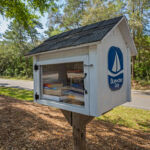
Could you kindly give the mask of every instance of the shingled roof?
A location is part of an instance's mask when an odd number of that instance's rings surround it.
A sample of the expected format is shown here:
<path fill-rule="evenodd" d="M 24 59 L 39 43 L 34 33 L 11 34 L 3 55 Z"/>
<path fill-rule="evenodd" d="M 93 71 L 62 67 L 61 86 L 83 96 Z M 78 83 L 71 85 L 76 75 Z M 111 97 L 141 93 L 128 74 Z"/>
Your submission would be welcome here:
<path fill-rule="evenodd" d="M 49 51 L 58 50 L 62 48 L 70 47 L 79 45 L 83 44 L 90 43 L 102 40 L 105 35 L 121 20 L 123 16 L 122 16 L 111 19 L 107 20 L 106 20 L 92 24 L 88 25 L 75 29 L 65 32 L 62 33 L 51 37 L 46 40 L 41 44 L 30 51 L 26 56 L 33 55 Z"/>

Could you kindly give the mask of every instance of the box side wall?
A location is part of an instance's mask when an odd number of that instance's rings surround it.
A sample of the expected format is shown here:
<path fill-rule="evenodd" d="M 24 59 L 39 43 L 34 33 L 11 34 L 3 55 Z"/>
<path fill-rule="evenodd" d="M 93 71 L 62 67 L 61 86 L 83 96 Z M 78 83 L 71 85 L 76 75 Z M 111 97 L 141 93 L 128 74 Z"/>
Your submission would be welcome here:
<path fill-rule="evenodd" d="M 107 37 L 102 40 L 101 44 L 98 45 L 97 52 L 97 70 L 98 82 L 97 80 L 98 85 L 98 89 L 97 110 L 96 116 L 98 116 L 110 110 L 116 106 L 120 105 L 128 101 L 130 101 L 130 81 L 131 83 L 130 74 L 130 51 L 127 47 L 124 41 L 120 31 L 118 27 L 117 27 L 112 31 L 111 31 Z M 108 52 L 111 46 L 119 47 L 121 50 L 123 54 L 123 61 L 124 67 L 123 72 L 124 74 L 123 83 L 122 88 L 116 91 L 112 91 L 109 87 L 108 80 Z"/>

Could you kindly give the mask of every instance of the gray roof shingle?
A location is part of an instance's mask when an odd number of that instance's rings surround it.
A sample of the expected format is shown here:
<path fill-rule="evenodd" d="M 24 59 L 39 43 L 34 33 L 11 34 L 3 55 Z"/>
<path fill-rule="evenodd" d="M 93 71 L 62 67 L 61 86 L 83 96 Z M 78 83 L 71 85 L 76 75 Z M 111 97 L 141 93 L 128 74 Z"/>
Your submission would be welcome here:
<path fill-rule="evenodd" d="M 121 20 L 123 16 L 122 16 L 111 19 L 107 20 L 106 20 L 92 24 L 88 25 L 75 29 L 65 32 L 62 33 L 51 37 L 46 40 L 41 44 L 30 51 L 28 53 L 26 56 L 37 54 L 44 52 L 50 51 L 54 50 L 68 47 L 75 46 L 87 43 L 90 43 L 102 40 L 105 35 Z"/>

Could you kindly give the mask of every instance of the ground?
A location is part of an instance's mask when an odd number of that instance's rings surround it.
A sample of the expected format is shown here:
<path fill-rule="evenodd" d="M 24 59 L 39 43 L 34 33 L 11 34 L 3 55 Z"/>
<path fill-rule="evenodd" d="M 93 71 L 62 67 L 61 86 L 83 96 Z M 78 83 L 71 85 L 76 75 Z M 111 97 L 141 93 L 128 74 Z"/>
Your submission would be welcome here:
<path fill-rule="evenodd" d="M 65 119 L 60 111 L 60 110 L 50 107 L 37 104 L 31 102 L 27 102 L 18 100 L 8 97 L 0 96 L 0 150 L 44 150 L 72 150 L 72 130 L 70 126 Z M 87 127 L 87 144 L 89 150 L 113 150 L 111 149 L 118 150 L 150 150 L 150 133 L 128 128 L 121 126 L 111 124 L 100 120 L 95 119 L 89 123 Z"/>

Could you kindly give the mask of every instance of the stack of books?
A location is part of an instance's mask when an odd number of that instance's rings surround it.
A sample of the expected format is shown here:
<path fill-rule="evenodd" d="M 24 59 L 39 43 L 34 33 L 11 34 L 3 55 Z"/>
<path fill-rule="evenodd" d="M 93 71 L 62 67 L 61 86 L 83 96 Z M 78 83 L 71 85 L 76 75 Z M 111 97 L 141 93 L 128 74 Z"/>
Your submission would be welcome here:
<path fill-rule="evenodd" d="M 80 84 L 74 83 L 73 82 L 70 86 L 66 86 L 64 87 L 62 83 L 44 83 L 43 86 L 43 92 L 44 96 L 45 96 L 49 99 L 57 101 L 70 100 L 76 100 L 82 102 L 84 102 L 84 91 Z"/>
<path fill-rule="evenodd" d="M 76 100 L 80 101 L 84 101 L 84 90 L 82 89 L 72 87 L 68 87 L 68 88 L 69 89 L 64 91 L 64 95 L 66 95 L 68 99 Z"/>
<path fill-rule="evenodd" d="M 60 96 L 64 93 L 62 93 L 63 84 L 61 83 L 56 83 L 52 84 L 46 83 L 45 82 L 44 87 L 43 93 L 47 95 L 51 95 Z"/>

